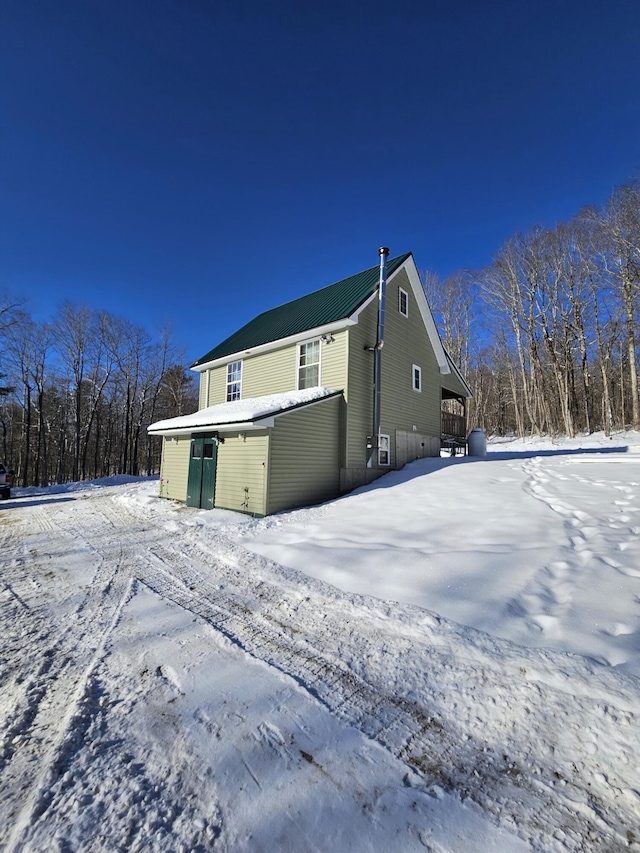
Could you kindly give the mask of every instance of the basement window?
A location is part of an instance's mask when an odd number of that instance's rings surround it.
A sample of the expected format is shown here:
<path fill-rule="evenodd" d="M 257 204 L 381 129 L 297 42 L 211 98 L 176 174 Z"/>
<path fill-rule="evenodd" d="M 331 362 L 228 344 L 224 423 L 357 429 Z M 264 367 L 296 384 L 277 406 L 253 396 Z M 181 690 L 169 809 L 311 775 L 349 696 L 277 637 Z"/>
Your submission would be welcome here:
<path fill-rule="evenodd" d="M 398 292 L 398 309 L 400 314 L 408 318 L 408 295 L 406 291 L 399 287 Z"/>
<path fill-rule="evenodd" d="M 422 389 L 421 368 L 413 363 L 412 368 L 412 384 L 413 390 L 421 392 Z"/>
<path fill-rule="evenodd" d="M 318 339 L 309 342 L 300 344 L 298 352 L 298 390 L 320 386 L 320 340 Z"/>
<path fill-rule="evenodd" d="M 241 399 L 242 361 L 237 361 L 227 364 L 227 371 L 226 394 L 226 401 L 228 402 Z"/>
<path fill-rule="evenodd" d="M 383 466 L 390 466 L 390 439 L 389 435 L 379 434 L 378 451 L 378 465 Z"/>

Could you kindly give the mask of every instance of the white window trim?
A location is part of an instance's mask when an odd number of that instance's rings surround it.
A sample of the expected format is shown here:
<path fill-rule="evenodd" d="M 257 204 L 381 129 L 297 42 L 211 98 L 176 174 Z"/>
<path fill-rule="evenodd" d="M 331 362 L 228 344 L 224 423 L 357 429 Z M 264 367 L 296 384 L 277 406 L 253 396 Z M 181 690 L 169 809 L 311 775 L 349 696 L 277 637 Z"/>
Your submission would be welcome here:
<path fill-rule="evenodd" d="M 408 292 L 403 289 L 404 288 L 398 287 L 398 310 L 401 316 L 408 317 L 409 305 L 409 299 Z M 406 311 L 402 312 L 402 294 L 405 298 Z"/>
<path fill-rule="evenodd" d="M 234 360 L 226 364 L 225 391 L 225 402 L 232 402 L 229 397 L 229 389 L 231 384 L 236 384 L 236 381 L 229 383 L 229 369 L 232 364 L 240 363 L 240 379 L 238 383 L 240 387 L 239 392 L 239 397 L 234 399 L 242 399 L 242 385 L 244 369 L 243 360 L 239 359 Z"/>
<path fill-rule="evenodd" d="M 301 348 L 306 345 L 316 342 L 319 344 L 318 351 L 318 383 L 316 387 L 321 387 L 322 365 L 322 340 L 319 336 L 298 342 L 296 349 L 296 390 L 300 390 L 300 362 Z"/>
<path fill-rule="evenodd" d="M 378 459 L 378 465 L 384 467 L 389 467 L 391 462 L 390 445 L 390 437 L 388 434 L 384 434 L 380 433 L 378 437 L 378 447 L 377 451 Z M 382 453 L 387 453 L 387 462 L 381 461 L 381 457 Z M 382 448 L 382 439 L 386 439 L 386 449 Z"/>
<path fill-rule="evenodd" d="M 422 392 L 422 374 L 421 367 L 415 364 L 412 364 L 411 382 L 413 391 Z M 416 374 L 417 373 L 418 384 L 416 388 Z"/>

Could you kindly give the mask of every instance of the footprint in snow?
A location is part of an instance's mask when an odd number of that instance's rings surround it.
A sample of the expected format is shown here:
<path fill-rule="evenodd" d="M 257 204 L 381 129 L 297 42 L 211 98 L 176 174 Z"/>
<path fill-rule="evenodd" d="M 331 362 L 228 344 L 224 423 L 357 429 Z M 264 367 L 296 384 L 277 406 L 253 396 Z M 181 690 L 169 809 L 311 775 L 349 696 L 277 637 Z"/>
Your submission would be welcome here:
<path fill-rule="evenodd" d="M 613 568 L 622 574 L 628 577 L 640 577 L 640 570 L 624 566 L 613 558 L 606 556 L 602 556 L 600 559 L 606 564 L 612 568 Z"/>
<path fill-rule="evenodd" d="M 626 623 L 616 623 L 609 629 L 603 629 L 603 633 L 614 637 L 630 635 L 635 633 L 636 631 L 635 627 Z"/>
<path fill-rule="evenodd" d="M 171 697 L 168 701 L 173 701 L 179 696 L 185 695 L 182 689 L 180 680 L 177 674 L 173 668 L 167 665 L 161 665 L 156 668 L 156 675 L 161 681 L 166 688 Z"/>
<path fill-rule="evenodd" d="M 285 740 L 279 729 L 275 726 L 267 722 L 259 724 L 257 731 L 260 740 L 278 752 L 282 752 L 285 745 Z"/>

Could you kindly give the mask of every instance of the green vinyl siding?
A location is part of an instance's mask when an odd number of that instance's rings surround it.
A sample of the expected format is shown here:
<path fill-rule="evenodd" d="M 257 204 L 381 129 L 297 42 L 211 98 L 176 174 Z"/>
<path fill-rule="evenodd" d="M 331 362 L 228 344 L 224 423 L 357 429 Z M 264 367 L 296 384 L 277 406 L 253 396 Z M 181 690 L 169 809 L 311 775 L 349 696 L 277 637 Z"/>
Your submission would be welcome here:
<path fill-rule="evenodd" d="M 242 376 L 241 399 L 248 399 L 291 390 L 295 387 L 295 372 L 296 346 L 291 346 L 252 357 L 246 357 L 242 359 Z M 211 375 L 209 405 L 215 405 L 226 402 L 226 389 L 227 363 L 213 368 L 209 371 Z"/>
<path fill-rule="evenodd" d="M 200 373 L 199 400 L 199 409 L 203 409 L 226 401 L 226 389 L 227 365 L 211 370 L 206 370 Z"/>
<path fill-rule="evenodd" d="M 209 401 L 208 405 L 212 406 L 217 404 L 226 402 L 226 398 L 227 366 L 225 365 L 220 368 L 213 369 L 208 371 L 210 376 L 209 383 Z"/>
<path fill-rule="evenodd" d="M 296 345 L 291 345 L 244 359 L 244 376 L 242 392 L 242 397 L 246 399 L 288 391 L 295 389 L 296 373 Z"/>
<path fill-rule="evenodd" d="M 191 438 L 190 436 L 171 438 L 164 436 L 163 445 L 160 478 L 160 496 L 185 502 L 187 493 L 187 482 L 189 469 Z"/>
<path fill-rule="evenodd" d="M 387 284 L 386 295 L 384 346 L 381 353 L 381 409 L 380 432 L 390 436 L 391 467 L 396 466 L 395 435 L 397 430 L 417 433 L 423 436 L 440 437 L 441 377 L 438 364 L 407 274 L 401 269 Z M 373 427 L 373 354 L 365 349 L 376 344 L 378 301 L 373 299 L 360 313 L 358 325 L 349 329 L 349 375 L 345 395 L 348 404 L 347 419 L 346 467 L 352 468 L 366 465 L 366 437 L 371 434 Z M 408 294 L 408 317 L 404 316 L 398 311 L 400 287 Z M 413 391 L 412 368 L 414 364 L 421 368 L 422 391 Z"/>
<path fill-rule="evenodd" d="M 405 271 L 401 270 L 389 283 L 387 289 L 387 305 L 385 323 L 385 345 L 382 351 L 381 386 L 381 432 L 393 435 L 397 429 L 417 432 L 427 436 L 440 436 L 441 376 L 435 354 L 431 345 L 411 286 Z M 408 317 L 403 316 L 398 309 L 398 290 L 399 286 L 408 293 Z M 421 391 L 413 390 L 413 364 L 421 368 Z M 392 465 L 395 465 L 395 448 L 392 446 Z"/>
<path fill-rule="evenodd" d="M 283 347 L 253 356 L 245 356 L 242 360 L 242 399 L 248 399 L 297 389 L 298 348 L 295 343 Z M 343 331 L 334 334 L 332 342 L 327 343 L 321 340 L 320 357 L 320 384 L 333 390 L 342 390 L 346 381 L 346 350 L 347 332 Z M 209 406 L 226 402 L 226 385 L 227 365 L 224 364 L 202 373 L 201 377 L 210 374 Z M 207 380 L 201 378 L 200 408 L 205 408 L 206 395 L 203 389 Z"/>
<path fill-rule="evenodd" d="M 373 410 L 373 353 L 365 349 L 375 345 L 377 329 L 377 300 L 373 300 L 360 314 L 358 324 L 349 328 L 348 359 L 348 379 L 345 391 L 345 397 L 347 401 L 345 467 L 350 468 L 362 468 L 366 466 L 367 459 L 366 438 L 372 433 Z"/>
<path fill-rule="evenodd" d="M 265 514 L 265 492 L 269 445 L 269 437 L 266 431 L 254 432 L 248 430 L 243 440 L 238 433 L 225 434 L 223 443 L 219 444 L 218 449 L 215 502 L 215 507 L 261 515 Z"/>
<path fill-rule="evenodd" d="M 344 390 L 347 382 L 347 359 L 346 359 L 348 332 L 344 330 L 339 332 L 333 332 L 333 341 L 321 343 L 321 366 L 320 385 L 335 391 Z"/>
<path fill-rule="evenodd" d="M 340 484 L 340 439 L 342 398 L 338 396 L 277 417 L 271 434 L 268 499 L 268 513 L 329 500 L 338 496 Z"/>

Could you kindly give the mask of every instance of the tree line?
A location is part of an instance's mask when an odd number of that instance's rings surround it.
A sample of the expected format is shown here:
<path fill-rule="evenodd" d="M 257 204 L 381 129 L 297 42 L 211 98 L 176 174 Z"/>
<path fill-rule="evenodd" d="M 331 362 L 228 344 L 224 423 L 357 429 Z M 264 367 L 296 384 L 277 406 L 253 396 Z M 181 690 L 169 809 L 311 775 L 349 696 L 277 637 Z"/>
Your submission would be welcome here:
<path fill-rule="evenodd" d="M 597 430 L 640 429 L 638 362 L 640 296 L 640 183 L 629 183 L 615 190 L 603 207 L 582 209 L 569 221 L 550 229 L 538 227 L 509 238 L 486 269 L 458 272 L 442 280 L 433 274 L 425 274 L 425 289 L 447 349 L 472 388 L 468 422 L 491 435 L 563 434 L 569 436 Z M 123 318 L 65 302 L 50 323 L 36 323 L 20 304 L 0 301 L 0 455 L 15 469 L 17 485 L 43 485 L 123 474 L 149 474 L 159 471 L 161 443 L 147 435 L 146 427 L 153 422 L 197 410 L 197 387 L 167 329 L 154 339 L 144 329 Z"/>
<path fill-rule="evenodd" d="M 474 394 L 469 406 L 469 423 L 491 434 L 560 434 L 569 436 L 599 430 L 640 429 L 640 402 L 638 384 L 638 360 L 640 299 L 640 183 L 630 183 L 616 189 L 604 205 L 579 211 L 570 221 L 551 228 L 537 227 L 508 239 L 485 270 L 460 272 L 441 280 L 428 272 L 424 280 L 427 296 L 436 314 L 446 347 L 466 377 Z"/>
<path fill-rule="evenodd" d="M 14 468 L 16 485 L 45 485 L 123 474 L 140 475 L 159 471 L 160 443 L 146 435 L 149 422 L 188 413 L 197 409 L 197 391 L 182 362 L 184 356 L 173 343 L 168 329 L 153 339 L 144 329 L 120 317 L 65 301 L 52 322 L 36 323 L 19 303 L 5 299 L 0 309 L 0 336 L 3 343 L 0 366 L 0 455 Z"/>

